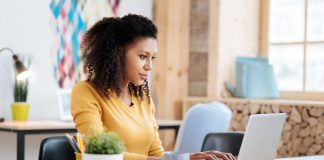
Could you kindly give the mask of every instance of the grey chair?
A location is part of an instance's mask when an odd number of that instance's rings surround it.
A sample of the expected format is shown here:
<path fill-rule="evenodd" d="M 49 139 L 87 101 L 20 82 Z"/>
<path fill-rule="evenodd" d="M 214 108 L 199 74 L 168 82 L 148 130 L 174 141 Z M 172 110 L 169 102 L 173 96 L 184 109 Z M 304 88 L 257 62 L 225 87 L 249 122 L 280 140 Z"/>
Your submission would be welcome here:
<path fill-rule="evenodd" d="M 72 147 L 65 136 L 60 136 L 56 137 L 49 137 L 42 140 L 40 147 L 39 156 L 39 160 L 74 160 L 75 158 L 75 156 L 74 151 Z"/>
<path fill-rule="evenodd" d="M 244 133 L 242 132 L 225 132 L 223 133 L 210 133 L 205 137 L 201 151 L 203 151 L 216 150 L 221 152 L 230 153 L 234 155 L 234 156 L 238 156 L 241 145 L 244 135 Z"/>
<path fill-rule="evenodd" d="M 176 141 L 174 152 L 183 153 L 187 153 L 198 152 L 200 151 L 205 137 L 208 133 L 215 132 L 224 132 L 228 131 L 232 115 L 231 109 L 222 103 L 214 101 L 209 103 L 203 104 L 197 104 L 192 107 L 188 110 L 180 127 L 178 135 Z"/>

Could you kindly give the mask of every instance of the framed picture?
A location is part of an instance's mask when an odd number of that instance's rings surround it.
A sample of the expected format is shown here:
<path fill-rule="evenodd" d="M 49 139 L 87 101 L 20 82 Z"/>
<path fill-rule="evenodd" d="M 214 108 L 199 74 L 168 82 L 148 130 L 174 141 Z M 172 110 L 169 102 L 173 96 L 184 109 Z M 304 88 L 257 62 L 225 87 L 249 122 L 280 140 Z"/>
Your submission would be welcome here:
<path fill-rule="evenodd" d="M 61 118 L 62 120 L 71 121 L 72 119 L 72 117 L 70 109 L 70 101 L 71 89 L 60 89 L 58 92 L 59 105 Z"/>

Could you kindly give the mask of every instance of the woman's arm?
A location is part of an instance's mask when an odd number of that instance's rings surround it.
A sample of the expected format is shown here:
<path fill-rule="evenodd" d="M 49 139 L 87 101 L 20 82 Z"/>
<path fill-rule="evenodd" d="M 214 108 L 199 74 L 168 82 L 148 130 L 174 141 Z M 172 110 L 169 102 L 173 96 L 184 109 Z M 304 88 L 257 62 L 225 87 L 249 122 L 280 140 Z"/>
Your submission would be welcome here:
<path fill-rule="evenodd" d="M 159 137 L 158 128 L 159 128 L 154 115 L 155 109 L 152 98 L 150 106 L 151 104 L 152 114 L 151 112 L 152 120 L 152 124 L 154 133 L 153 138 L 154 138 L 149 148 L 148 155 L 148 156 L 152 156 L 154 158 L 162 157 L 164 153 L 164 149 L 163 149 L 161 141 Z"/>
<path fill-rule="evenodd" d="M 79 132 L 86 135 L 86 136 L 90 136 L 94 134 L 93 132 L 99 132 L 103 131 L 103 123 L 101 119 L 101 109 L 98 103 L 94 97 L 94 95 L 92 95 L 91 90 L 89 87 L 82 83 L 75 86 L 72 91 L 71 98 L 71 111 L 75 125 L 78 131 Z"/>

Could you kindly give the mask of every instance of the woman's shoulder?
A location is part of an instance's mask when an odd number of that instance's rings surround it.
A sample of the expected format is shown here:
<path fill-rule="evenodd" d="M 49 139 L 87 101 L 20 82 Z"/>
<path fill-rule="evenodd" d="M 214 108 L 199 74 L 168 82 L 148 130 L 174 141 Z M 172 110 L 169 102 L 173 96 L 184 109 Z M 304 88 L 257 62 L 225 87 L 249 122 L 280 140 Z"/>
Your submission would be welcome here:
<path fill-rule="evenodd" d="M 99 93 L 91 83 L 91 82 L 86 81 L 82 81 L 78 83 L 73 87 L 71 97 L 77 98 L 87 99 L 98 100 L 102 99 L 102 97 Z"/>
<path fill-rule="evenodd" d="M 84 92 L 82 93 L 89 91 L 87 92 L 91 92 L 95 90 L 95 89 L 91 83 L 92 82 L 85 81 L 81 81 L 79 82 L 73 87 L 72 92 L 72 93 L 75 92 Z"/>
<path fill-rule="evenodd" d="M 93 88 L 91 83 L 85 80 L 83 81 L 81 81 L 76 84 L 73 88 L 73 90 L 78 89 L 89 88 Z"/>

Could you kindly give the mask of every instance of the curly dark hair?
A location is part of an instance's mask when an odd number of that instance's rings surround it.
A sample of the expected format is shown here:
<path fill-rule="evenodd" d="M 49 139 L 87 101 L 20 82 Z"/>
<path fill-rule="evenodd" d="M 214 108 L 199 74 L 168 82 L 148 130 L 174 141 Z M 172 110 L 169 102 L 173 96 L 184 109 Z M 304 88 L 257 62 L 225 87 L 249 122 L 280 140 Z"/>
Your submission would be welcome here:
<path fill-rule="evenodd" d="M 119 97 L 121 93 L 121 83 L 124 77 L 124 56 L 125 47 L 136 42 L 138 40 L 142 38 L 157 38 L 157 28 L 152 21 L 145 17 L 133 14 L 129 14 L 121 18 L 115 17 L 104 18 L 96 23 L 85 33 L 83 41 L 81 45 L 82 53 L 82 58 L 84 61 L 84 71 L 87 75 L 87 81 L 92 83 L 99 93 L 108 98 L 114 93 Z M 143 100 L 145 96 L 150 103 L 150 97 L 148 83 L 146 79 L 143 85 L 136 86 L 130 82 L 128 86 L 130 93 Z"/>

